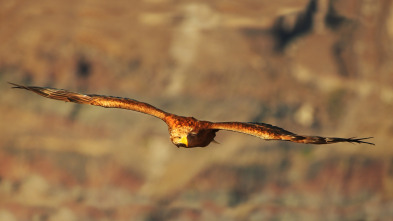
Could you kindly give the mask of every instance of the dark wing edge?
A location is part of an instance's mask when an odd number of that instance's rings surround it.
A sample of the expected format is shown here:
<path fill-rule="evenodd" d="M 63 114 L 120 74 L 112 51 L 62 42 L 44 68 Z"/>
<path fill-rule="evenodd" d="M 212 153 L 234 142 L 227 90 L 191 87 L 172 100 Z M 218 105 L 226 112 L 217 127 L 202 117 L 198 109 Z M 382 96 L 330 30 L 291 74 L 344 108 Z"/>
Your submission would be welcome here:
<path fill-rule="evenodd" d="M 260 123 L 226 122 L 217 122 L 210 125 L 210 129 L 226 130 L 231 131 L 247 134 L 261 138 L 267 140 L 280 140 L 293 142 L 297 143 L 312 144 L 329 144 L 342 142 L 357 143 L 362 143 L 366 144 L 375 145 L 374 143 L 363 141 L 374 137 L 358 138 L 353 137 L 349 138 L 326 137 L 316 136 L 310 136 L 298 135 L 283 129 L 279 127 L 268 124 Z"/>
<path fill-rule="evenodd" d="M 118 108 L 136 111 L 143 113 L 148 114 L 163 120 L 163 119 L 169 114 L 149 104 L 137 101 L 132 99 L 126 98 L 117 97 L 101 95 L 90 94 L 86 95 L 65 90 L 45 87 L 25 86 L 9 82 L 14 88 L 15 88 L 28 90 L 47 98 L 69 102 L 77 103 L 82 104 L 87 104 L 109 108 Z"/>

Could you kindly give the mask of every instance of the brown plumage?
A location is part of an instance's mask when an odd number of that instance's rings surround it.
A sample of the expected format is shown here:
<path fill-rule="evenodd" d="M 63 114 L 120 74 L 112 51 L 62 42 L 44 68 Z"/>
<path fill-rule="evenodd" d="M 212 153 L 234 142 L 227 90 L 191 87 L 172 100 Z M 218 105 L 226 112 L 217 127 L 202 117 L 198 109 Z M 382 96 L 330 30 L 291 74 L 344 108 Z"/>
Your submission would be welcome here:
<path fill-rule="evenodd" d="M 136 111 L 154 116 L 164 121 L 168 126 L 171 141 L 178 147 L 184 147 L 188 148 L 195 147 L 204 147 L 213 142 L 217 131 L 222 130 L 227 130 L 252 135 L 267 140 L 278 140 L 289 141 L 298 143 L 313 144 L 328 144 L 341 142 L 358 143 L 362 143 L 374 145 L 374 143 L 363 141 L 373 137 L 361 138 L 341 138 L 331 137 L 309 136 L 298 135 L 278 127 L 262 123 L 225 122 L 217 122 L 201 121 L 191 117 L 185 117 L 165 112 L 149 104 L 126 98 L 90 94 L 86 95 L 59 89 L 42 87 L 26 86 L 10 83 L 16 88 L 25 89 L 33 92 L 45 97 L 58 100 L 83 104 L 87 104 L 109 108 L 121 108 Z"/>

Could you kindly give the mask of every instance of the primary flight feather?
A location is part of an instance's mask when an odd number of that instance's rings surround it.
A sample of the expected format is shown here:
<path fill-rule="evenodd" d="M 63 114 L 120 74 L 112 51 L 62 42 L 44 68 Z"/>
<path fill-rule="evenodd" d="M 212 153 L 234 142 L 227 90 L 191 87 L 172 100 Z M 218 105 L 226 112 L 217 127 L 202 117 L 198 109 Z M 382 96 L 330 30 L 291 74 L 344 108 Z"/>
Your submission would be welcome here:
<path fill-rule="evenodd" d="M 238 122 L 217 122 L 201 121 L 191 117 L 185 117 L 165 112 L 149 104 L 127 98 L 90 94 L 82 94 L 59 89 L 43 87 L 26 86 L 10 83 L 16 88 L 28 90 L 38 94 L 44 97 L 68 102 L 72 102 L 82 104 L 87 104 L 109 108 L 121 108 L 136 111 L 154 116 L 164 121 L 168 126 L 171 141 L 178 147 L 184 147 L 188 148 L 197 147 L 204 147 L 213 142 L 217 131 L 224 130 L 238 132 L 255 136 L 267 140 L 279 140 L 309 144 L 328 144 L 341 142 L 358 143 L 362 143 L 374 145 L 374 143 L 363 141 L 373 137 L 361 138 L 342 138 L 332 137 L 310 136 L 298 135 L 283 129 L 279 127 L 268 124 L 251 122 L 250 123 Z"/>

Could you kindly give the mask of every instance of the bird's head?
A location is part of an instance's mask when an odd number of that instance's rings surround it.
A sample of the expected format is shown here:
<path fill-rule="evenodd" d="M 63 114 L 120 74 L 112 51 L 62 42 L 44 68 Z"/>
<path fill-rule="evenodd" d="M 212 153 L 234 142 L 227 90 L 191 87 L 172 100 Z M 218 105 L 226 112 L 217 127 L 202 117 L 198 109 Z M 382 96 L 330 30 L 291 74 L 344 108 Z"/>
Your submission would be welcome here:
<path fill-rule="evenodd" d="M 185 148 L 189 147 L 189 142 L 188 135 L 192 133 L 191 128 L 188 128 L 182 127 L 180 128 L 176 128 L 171 130 L 170 133 L 170 138 L 173 143 L 174 144 L 178 147 L 185 147 Z"/>

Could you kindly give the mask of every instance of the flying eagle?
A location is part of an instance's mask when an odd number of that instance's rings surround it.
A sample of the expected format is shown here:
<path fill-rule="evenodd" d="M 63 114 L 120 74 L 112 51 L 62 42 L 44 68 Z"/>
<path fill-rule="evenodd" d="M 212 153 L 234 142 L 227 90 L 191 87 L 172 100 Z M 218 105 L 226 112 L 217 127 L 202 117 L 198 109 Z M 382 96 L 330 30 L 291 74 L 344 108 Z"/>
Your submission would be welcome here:
<path fill-rule="evenodd" d="M 83 104 L 87 104 L 109 108 L 119 108 L 131 110 L 151 115 L 164 121 L 167 125 L 172 143 L 178 147 L 192 148 L 193 147 L 204 147 L 215 141 L 214 138 L 219 130 L 227 130 L 252 135 L 267 140 L 279 140 L 309 144 L 328 144 L 341 142 L 358 143 L 362 143 L 374 145 L 374 143 L 363 141 L 373 137 L 361 138 L 342 138 L 298 135 L 278 127 L 269 124 L 252 122 L 248 123 L 240 122 L 211 122 L 198 120 L 192 117 L 186 117 L 180 116 L 166 112 L 146 103 L 127 98 L 90 94 L 85 95 L 60 89 L 50 88 L 44 87 L 26 86 L 11 83 L 14 88 L 25 89 L 33 92 L 45 97 L 62 101 Z"/>

